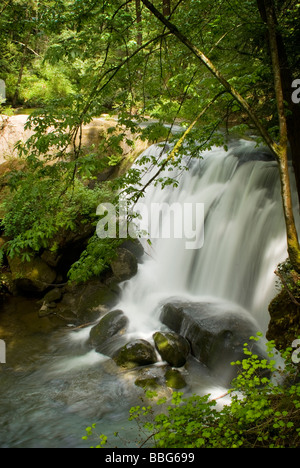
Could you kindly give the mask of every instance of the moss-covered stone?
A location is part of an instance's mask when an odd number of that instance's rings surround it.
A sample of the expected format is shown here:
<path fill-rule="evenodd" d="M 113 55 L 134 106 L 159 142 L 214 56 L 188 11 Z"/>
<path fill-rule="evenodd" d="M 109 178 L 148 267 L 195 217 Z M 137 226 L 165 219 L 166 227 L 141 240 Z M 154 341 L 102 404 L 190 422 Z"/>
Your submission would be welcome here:
<path fill-rule="evenodd" d="M 188 356 L 190 352 L 190 346 L 187 340 L 180 335 L 174 332 L 156 332 L 153 336 L 156 348 L 163 360 L 170 364 L 173 367 L 182 367 L 186 362 Z"/>
<path fill-rule="evenodd" d="M 276 348 L 280 350 L 284 350 L 288 347 L 290 347 L 293 341 L 300 336 L 300 307 L 292 298 L 285 288 L 270 302 L 269 308 L 270 320 L 266 336 L 268 340 L 275 341 Z"/>
<path fill-rule="evenodd" d="M 18 256 L 8 259 L 13 281 L 17 290 L 24 292 L 34 292 L 41 293 L 50 287 L 54 282 L 57 276 L 55 271 L 44 262 L 41 258 L 37 257 L 32 258 L 30 261 L 22 261 Z"/>
<path fill-rule="evenodd" d="M 151 344 L 145 340 L 141 339 L 138 339 L 128 343 L 117 351 L 114 355 L 113 358 L 117 365 L 125 368 L 130 369 L 136 367 L 143 366 L 156 363 L 157 359 L 155 351 Z"/>
<path fill-rule="evenodd" d="M 92 279 L 85 283 L 66 286 L 62 300 L 58 305 L 59 307 L 59 314 L 68 316 L 73 315 L 76 319 L 76 324 L 83 324 L 95 321 L 102 315 L 108 311 L 117 301 L 119 290 L 114 284 L 109 285 L 105 284 L 99 279 Z"/>
<path fill-rule="evenodd" d="M 180 389 L 185 388 L 186 384 L 185 380 L 182 375 L 178 370 L 174 369 L 168 369 L 165 374 L 166 384 L 167 386 L 172 388 L 175 389 Z"/>
<path fill-rule="evenodd" d="M 142 388 L 146 390 L 156 390 L 160 388 L 161 386 L 159 383 L 157 378 L 139 378 L 135 380 L 135 385 Z"/>
<path fill-rule="evenodd" d="M 124 333 L 128 324 L 128 319 L 121 310 L 115 310 L 109 312 L 105 315 L 101 319 L 98 324 L 93 327 L 90 332 L 89 343 L 97 348 L 102 345 L 108 340 L 118 334 Z"/>

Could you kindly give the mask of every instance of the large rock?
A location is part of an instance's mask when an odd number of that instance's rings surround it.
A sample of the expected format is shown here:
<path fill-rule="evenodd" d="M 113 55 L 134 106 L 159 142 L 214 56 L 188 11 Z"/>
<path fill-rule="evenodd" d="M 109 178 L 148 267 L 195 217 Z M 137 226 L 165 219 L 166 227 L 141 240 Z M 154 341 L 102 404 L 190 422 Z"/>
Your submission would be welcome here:
<path fill-rule="evenodd" d="M 101 345 L 104 345 L 106 341 L 117 335 L 124 333 L 128 324 L 128 319 L 121 310 L 115 310 L 109 312 L 103 316 L 100 320 L 98 324 L 93 327 L 90 332 L 89 343 L 96 348 L 101 350 Z"/>
<path fill-rule="evenodd" d="M 29 261 L 23 261 L 17 256 L 13 258 L 8 258 L 9 265 L 12 276 L 12 280 L 18 291 L 25 292 L 41 293 L 50 287 L 54 282 L 56 278 L 56 272 L 50 267 L 39 257 L 34 257 Z"/>
<path fill-rule="evenodd" d="M 142 339 L 138 339 L 128 343 L 117 351 L 114 355 L 113 358 L 117 365 L 124 368 L 130 369 L 136 367 L 143 366 L 156 363 L 157 359 L 156 353 L 154 349 L 150 343 Z"/>
<path fill-rule="evenodd" d="M 174 332 L 156 332 L 153 336 L 156 348 L 159 353 L 164 361 L 165 361 L 173 367 L 182 367 L 186 362 L 188 356 L 190 352 L 190 346 L 188 341 L 180 335 Z"/>
<path fill-rule="evenodd" d="M 139 239 L 132 239 L 128 238 L 130 239 L 125 240 L 121 247 L 129 251 L 135 256 L 138 261 L 141 261 L 144 254 L 145 253 L 144 248 Z"/>
<path fill-rule="evenodd" d="M 233 376 L 230 363 L 244 358 L 244 346 L 245 342 L 249 343 L 249 338 L 254 335 L 259 331 L 259 326 L 251 316 L 245 310 L 231 304 L 225 303 L 197 303 L 177 301 L 173 301 L 163 306 L 160 318 L 162 322 L 170 328 L 184 337 L 189 341 L 192 355 L 212 370 L 223 374 L 224 378 Z M 255 352 L 261 356 L 264 354 L 259 345 L 255 343 L 253 346 Z"/>
<path fill-rule="evenodd" d="M 109 309 L 115 305 L 118 299 L 119 291 L 118 286 L 113 283 L 109 285 L 104 283 L 98 279 L 93 279 L 82 284 L 68 285 L 64 290 L 64 294 L 62 299 L 58 306 L 58 311 L 61 316 L 64 316 L 76 324 L 84 324 L 96 321 L 104 313 L 108 312 Z"/>
<path fill-rule="evenodd" d="M 111 263 L 111 268 L 115 277 L 119 281 L 124 281 L 129 279 L 137 273 L 138 269 L 138 263 L 136 257 L 133 253 L 128 250 L 120 247 L 117 251 L 117 255 Z"/>

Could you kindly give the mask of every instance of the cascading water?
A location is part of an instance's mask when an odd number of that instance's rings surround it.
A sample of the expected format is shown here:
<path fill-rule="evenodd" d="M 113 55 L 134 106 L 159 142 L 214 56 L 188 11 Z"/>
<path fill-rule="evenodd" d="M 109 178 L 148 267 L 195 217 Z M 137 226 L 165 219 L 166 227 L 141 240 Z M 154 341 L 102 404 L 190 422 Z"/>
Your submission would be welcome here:
<path fill-rule="evenodd" d="M 152 239 L 152 246 L 144 241 L 145 253 L 136 276 L 123 284 L 119 303 L 115 307 L 123 310 L 131 321 L 127 336 L 151 338 L 154 331 L 160 328 L 160 304 L 172 297 L 193 301 L 229 303 L 250 313 L 256 320 L 262 330 L 266 330 L 268 319 L 268 303 L 276 294 L 274 270 L 277 264 L 286 258 L 286 242 L 277 165 L 265 151 L 248 141 L 238 141 L 230 145 L 229 152 L 217 147 L 203 154 L 203 158 L 191 163 L 190 170 L 181 172 L 178 188 L 166 187 L 163 191 L 159 187 L 149 186 L 143 201 L 150 211 L 152 203 L 204 203 L 204 245 L 198 249 L 187 248 L 187 238 Z M 109 358 L 85 347 L 90 329 L 75 331 L 61 330 L 48 336 L 37 330 L 27 336 L 28 325 L 21 327 L 26 316 L 29 322 L 40 306 L 17 298 L 7 305 L 1 316 L 0 326 L 6 327 L 6 319 L 14 328 L 11 336 L 20 334 L 7 368 L 0 367 L 0 447 L 69 447 L 88 446 L 80 440 L 87 426 L 95 422 L 100 431 L 108 436 L 127 424 L 129 407 L 137 404 L 140 393 L 130 372 L 119 372 Z M 192 360 L 188 364 L 188 384 L 191 391 L 219 396 L 225 392 L 223 386 L 204 367 Z M 135 434 L 126 426 L 126 434 L 134 447 Z M 151 146 L 147 154 L 158 155 L 162 149 Z"/>
<path fill-rule="evenodd" d="M 155 309 L 159 301 L 174 296 L 199 300 L 207 298 L 229 301 L 246 309 L 257 321 L 261 329 L 265 332 L 268 321 L 268 304 L 275 293 L 275 278 L 274 271 L 278 263 L 286 259 L 286 240 L 277 164 L 265 150 L 256 148 L 254 142 L 242 140 L 232 144 L 228 151 L 218 148 L 205 152 L 202 159 L 192 162 L 190 170 L 180 175 L 180 183 L 177 188 L 167 187 L 161 190 L 160 186 L 149 186 L 143 201 L 149 214 L 153 204 L 203 203 L 205 217 L 203 246 L 198 249 L 187 248 L 186 238 L 151 239 L 151 247 L 144 242 L 146 253 L 137 275 L 123 286 L 122 297 L 119 306 L 131 318 L 131 329 L 138 332 L 150 330 L 158 324 Z M 148 155 L 158 155 L 161 148 L 152 147 L 147 150 Z"/>

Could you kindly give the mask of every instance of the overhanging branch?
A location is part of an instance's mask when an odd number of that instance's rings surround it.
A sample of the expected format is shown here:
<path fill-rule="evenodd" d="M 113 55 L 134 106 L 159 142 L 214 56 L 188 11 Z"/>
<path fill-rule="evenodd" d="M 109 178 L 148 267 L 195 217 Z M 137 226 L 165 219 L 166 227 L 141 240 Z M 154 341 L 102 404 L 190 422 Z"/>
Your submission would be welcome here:
<path fill-rule="evenodd" d="M 205 54 L 194 45 L 178 28 L 159 12 L 149 0 L 141 0 L 146 7 L 155 15 L 158 20 L 168 28 L 170 32 L 180 40 L 208 69 L 224 87 L 227 92 L 231 94 L 234 98 L 247 113 L 264 140 L 273 153 L 278 157 L 277 145 L 273 140 L 247 102 L 231 84 L 226 79 L 219 71 Z"/>

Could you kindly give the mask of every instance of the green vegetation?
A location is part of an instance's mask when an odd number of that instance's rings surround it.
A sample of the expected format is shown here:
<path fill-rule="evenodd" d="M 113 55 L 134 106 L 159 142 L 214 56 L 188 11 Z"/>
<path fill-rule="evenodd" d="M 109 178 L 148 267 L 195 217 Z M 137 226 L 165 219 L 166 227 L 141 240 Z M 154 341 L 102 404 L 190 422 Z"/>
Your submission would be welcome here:
<path fill-rule="evenodd" d="M 92 209 L 91 199 L 101 198 L 107 188 L 98 183 L 88 190 L 82 186 L 82 178 L 94 178 L 99 161 L 97 151 L 84 152 L 81 143 L 83 126 L 102 114 L 117 115 L 122 128 L 151 141 L 179 138 L 191 126 L 184 139 L 192 157 L 201 157 L 201 151 L 215 144 L 225 145 L 232 135 L 256 131 L 258 142 L 261 138 L 271 148 L 278 159 L 282 182 L 290 260 L 298 271 L 298 243 L 290 201 L 289 182 L 285 171 L 286 135 L 290 142 L 297 183 L 300 188 L 300 174 L 296 150 L 298 146 L 299 107 L 291 102 L 291 83 L 300 73 L 299 55 L 296 51 L 299 38 L 299 3 L 268 0 L 233 2 L 222 0 L 212 3 L 206 0 L 174 2 L 170 0 L 159 2 L 115 0 L 109 3 L 86 0 L 44 0 L 40 1 L 8 0 L 0 9 L 0 78 L 6 82 L 7 98 L 5 112 L 10 113 L 16 108 L 38 107 L 27 124 L 35 130 L 35 135 L 19 150 L 31 168 L 13 175 L 8 185 L 9 190 L 4 197 L 2 231 L 10 240 L 6 248 L 6 255 L 25 249 L 24 255 L 54 241 L 58 228 L 72 230 L 84 203 Z M 117 181 L 116 188 L 142 196 L 143 188 L 139 183 L 142 168 Z M 102 170 L 121 161 L 120 138 L 133 147 L 135 139 L 126 137 L 108 135 L 109 144 L 119 148 L 102 161 Z M 174 156 L 151 160 L 157 167 L 156 180 L 164 184 L 177 184 L 172 179 L 160 179 L 161 170 L 169 165 L 187 165 L 181 161 L 182 147 Z M 176 137 L 163 125 L 175 122 L 184 127 Z M 279 55 L 278 64 L 270 55 L 270 43 L 276 48 Z M 144 129 L 137 126 L 146 119 L 156 119 L 155 123 Z M 32 217 L 32 202 L 37 196 L 39 201 L 34 221 Z M 40 193 L 50 186 L 51 201 Z M 56 217 L 51 215 L 57 202 L 59 207 Z M 279 80 L 281 76 L 281 88 L 273 86 Z M 24 205 L 19 201 L 26 191 Z M 102 155 L 108 150 L 103 142 Z M 35 227 L 37 218 L 41 227 Z M 72 157 L 67 150 L 73 148 Z"/>
<path fill-rule="evenodd" d="M 283 203 L 286 221 L 290 260 L 298 271 L 299 246 L 294 222 L 285 163 L 287 137 L 290 143 L 297 184 L 300 188 L 300 173 L 297 155 L 300 115 L 299 108 L 291 100 L 291 83 L 300 73 L 299 55 L 296 51 L 299 38 L 299 3 L 268 0 L 233 2 L 222 0 L 212 3 L 206 0 L 173 2 L 168 0 L 161 2 L 115 0 L 108 3 L 89 0 L 45 0 L 39 1 L 9 0 L 0 8 L 0 78 L 6 82 L 7 97 L 5 113 L 17 108 L 39 107 L 28 120 L 28 126 L 35 130 L 35 135 L 24 145 L 19 147 L 22 157 L 31 167 L 13 174 L 4 195 L 2 231 L 10 240 L 5 249 L 8 256 L 25 248 L 25 254 L 53 242 L 59 228 L 73 230 L 84 203 L 92 210 L 94 201 L 108 190 L 101 184 L 95 184 L 89 191 L 82 186 L 83 179 L 95 178 L 99 167 L 99 150 L 84 152 L 81 141 L 83 126 L 104 113 L 118 117 L 122 135 L 107 135 L 108 143 L 103 142 L 101 153 L 107 156 L 107 145 L 114 145 L 115 151 L 101 161 L 102 170 L 120 162 L 122 155 L 120 144 L 122 139 L 132 146 L 138 134 L 149 142 L 183 137 L 192 157 L 201 157 L 201 152 L 215 144 L 225 145 L 231 136 L 256 132 L 258 141 L 262 140 L 271 148 L 278 160 L 283 190 Z M 140 197 L 144 189 L 139 183 L 142 167 L 119 180 L 113 190 L 123 190 Z M 151 160 L 157 167 L 156 182 L 176 185 L 176 181 L 160 178 L 161 171 L 169 165 L 187 165 L 181 160 L 182 146 L 174 155 Z M 182 126 L 182 132 L 175 136 L 163 125 L 176 123 Z M 37 196 L 39 201 L 34 221 L 32 217 L 32 202 Z M 143 129 L 137 125 L 150 118 L 157 121 Z M 277 50 L 279 61 L 270 56 L 270 45 Z M 40 193 L 50 187 L 51 201 Z M 55 217 L 50 216 L 57 202 L 59 208 Z M 126 129 L 134 133 L 134 138 L 125 136 Z M 19 201 L 26 191 L 24 205 Z M 37 218 L 41 227 L 35 227 Z"/>
<path fill-rule="evenodd" d="M 155 392 L 150 391 L 146 393 L 147 401 L 142 405 L 131 408 L 129 420 L 136 421 L 139 425 L 142 439 L 139 443 L 140 447 L 146 446 L 162 448 L 300 448 L 300 397 L 299 368 L 294 362 L 298 362 L 297 354 L 299 351 L 289 348 L 280 355 L 274 351 L 274 343 L 267 342 L 268 359 L 261 359 L 251 352 L 251 345 L 245 344 L 245 359 L 232 364 L 238 367 L 238 376 L 233 380 L 231 388 L 228 392 L 231 402 L 217 408 L 217 400 L 210 395 L 185 397 L 182 393 L 174 392 L 171 401 L 167 402 L 164 397 L 149 405 L 149 398 L 155 398 Z M 85 440 L 94 440 L 96 433 L 96 425 L 86 428 L 87 435 L 82 438 Z M 107 437 L 100 434 L 96 448 L 100 448 L 113 441 L 108 441 Z M 250 339 L 259 340 L 259 336 Z"/>

